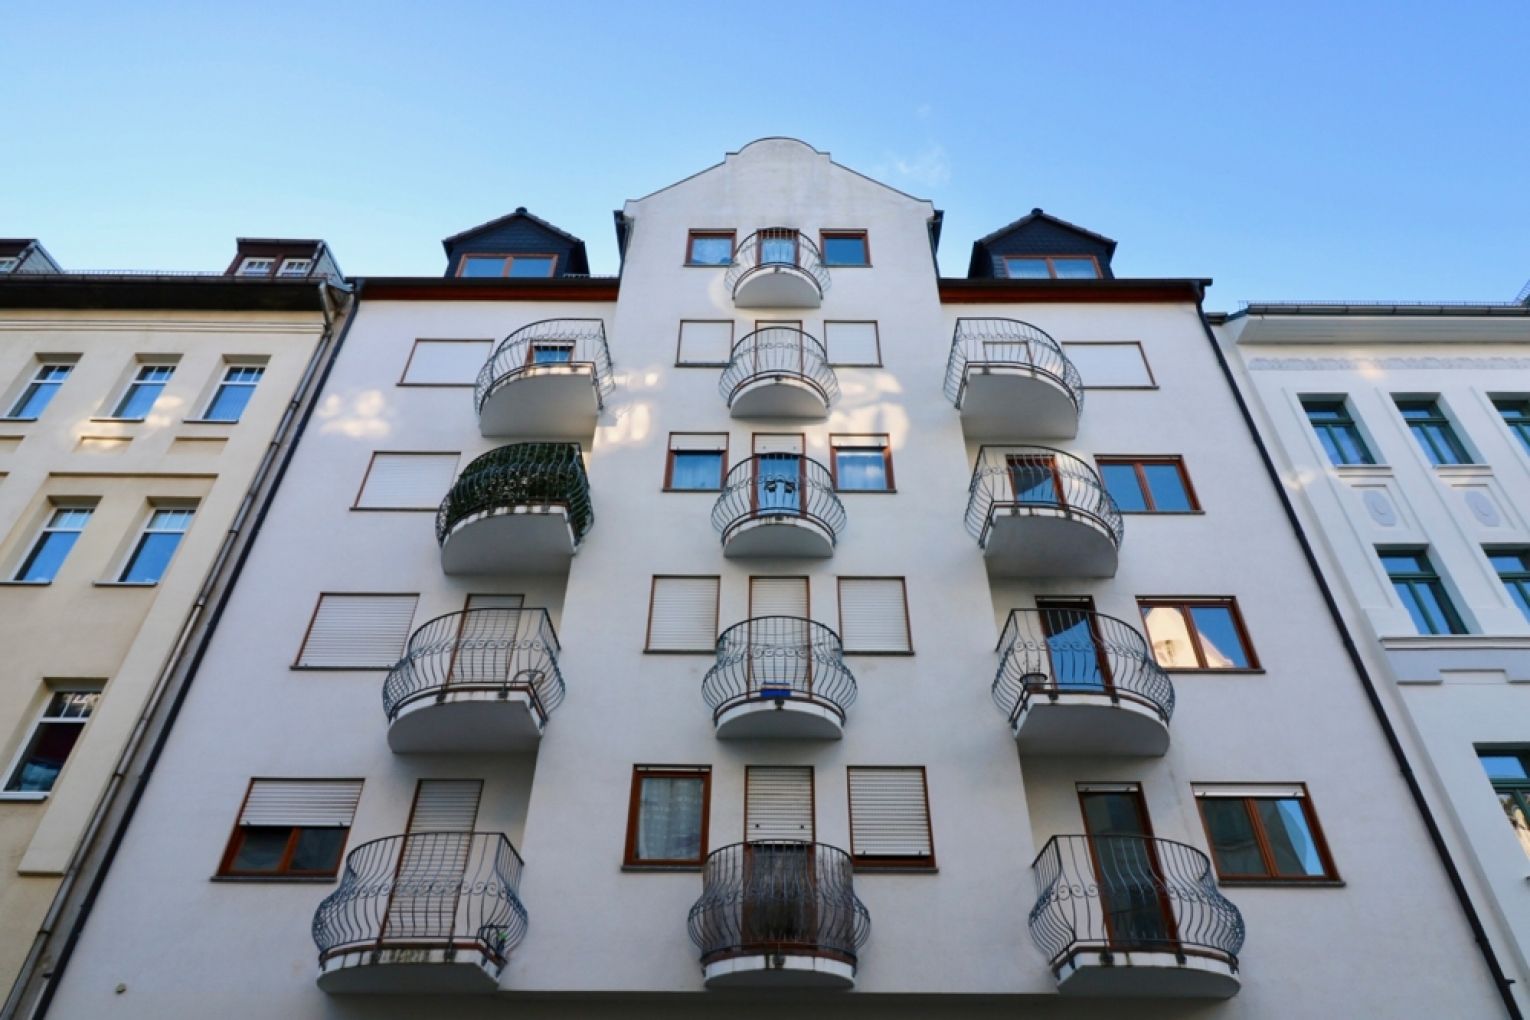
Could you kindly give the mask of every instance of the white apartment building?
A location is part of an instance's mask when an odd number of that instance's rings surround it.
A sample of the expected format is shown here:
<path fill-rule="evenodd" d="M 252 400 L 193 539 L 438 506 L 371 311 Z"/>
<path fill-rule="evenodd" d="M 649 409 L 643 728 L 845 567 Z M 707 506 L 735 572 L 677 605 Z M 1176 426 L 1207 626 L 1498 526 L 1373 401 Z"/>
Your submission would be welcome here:
<path fill-rule="evenodd" d="M 1113 241 L 1037 211 L 976 242 L 968 279 L 938 278 L 939 212 L 792 139 L 765 138 L 619 211 L 620 279 L 589 278 L 582 242 L 522 210 L 449 239 L 444 278 L 361 280 L 358 313 L 135 816 L 46 1006 L 54 1017 L 769 1016 L 788 1008 L 811 1016 L 1493 1017 L 1505 1008 L 1241 410 L 1200 310 L 1205 281 L 1116 278 Z"/>
<path fill-rule="evenodd" d="M 1530 302 L 1441 305 L 1256 303 L 1218 322 L 1217 331 L 1325 574 L 1390 713 L 1503 966 L 1512 978 L 1521 1010 L 1530 1005 L 1530 733 L 1525 686 L 1530 680 Z"/>

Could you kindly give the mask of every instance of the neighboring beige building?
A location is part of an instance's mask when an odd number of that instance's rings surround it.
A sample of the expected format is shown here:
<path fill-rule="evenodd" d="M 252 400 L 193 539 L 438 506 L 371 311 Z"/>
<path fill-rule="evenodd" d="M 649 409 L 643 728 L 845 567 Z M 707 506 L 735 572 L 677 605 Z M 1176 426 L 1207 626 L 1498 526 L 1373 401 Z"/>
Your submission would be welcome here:
<path fill-rule="evenodd" d="M 0 989 L 7 989 L 30 954 L 45 962 L 51 952 L 39 935 L 64 878 L 140 729 L 138 724 L 190 647 L 214 604 L 207 594 L 230 568 L 255 506 L 246 496 L 271 473 L 273 443 L 296 421 L 294 398 L 315 377 L 316 358 L 328 353 L 350 293 L 322 241 L 240 240 L 236 259 L 222 274 L 66 273 L 33 241 L 0 241 L 0 646 L 6 651 L 0 694 Z"/>

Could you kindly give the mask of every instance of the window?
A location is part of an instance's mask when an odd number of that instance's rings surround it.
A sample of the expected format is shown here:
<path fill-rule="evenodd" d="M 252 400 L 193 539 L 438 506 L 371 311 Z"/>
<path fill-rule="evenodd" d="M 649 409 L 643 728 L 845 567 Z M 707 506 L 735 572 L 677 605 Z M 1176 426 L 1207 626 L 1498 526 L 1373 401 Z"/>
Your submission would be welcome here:
<path fill-rule="evenodd" d="M 727 433 L 671 433 L 664 482 L 665 491 L 716 491 L 722 489 L 726 466 L 728 439 Z"/>
<path fill-rule="evenodd" d="M 847 768 L 852 862 L 858 868 L 903 868 L 934 869 L 935 861 L 924 767 L 874 767 L 852 766 Z"/>
<path fill-rule="evenodd" d="M 1477 753 L 1508 820 L 1522 849 L 1530 857 L 1530 751 L 1523 749 L 1488 749 L 1478 748 Z"/>
<path fill-rule="evenodd" d="M 1530 621 L 1530 550 L 1522 549 L 1484 550 L 1512 600 L 1524 615 Z"/>
<path fill-rule="evenodd" d="M 823 231 L 821 235 L 821 245 L 824 265 L 831 267 L 857 267 L 870 265 L 869 250 L 867 232 L 863 230 Z"/>
<path fill-rule="evenodd" d="M 17 419 L 36 420 L 51 401 L 64 380 L 71 374 L 73 363 L 45 363 L 40 365 L 8 413 L 8 417 Z"/>
<path fill-rule="evenodd" d="M 843 492 L 894 492 L 892 458 L 887 434 L 858 435 L 837 434 L 830 436 L 831 460 L 831 473 L 836 490 Z"/>
<path fill-rule="evenodd" d="M 1304 784 L 1285 786 L 1236 786 L 1200 785 L 1193 787 L 1219 879 L 1225 882 L 1250 881 L 1332 881 L 1338 878 Z"/>
<path fill-rule="evenodd" d="M 1309 421 L 1331 462 L 1336 465 L 1374 464 L 1375 460 L 1343 399 L 1302 398 L 1301 402 Z"/>
<path fill-rule="evenodd" d="M 877 367 L 881 366 L 881 358 L 878 325 L 876 321 L 824 321 L 825 354 L 830 365 L 852 367 L 860 366 Z"/>
<path fill-rule="evenodd" d="M 1157 386 L 1141 344 L 1136 342 L 1064 343 L 1060 344 L 1064 353 L 1078 370 L 1085 389 L 1151 389 Z"/>
<path fill-rule="evenodd" d="M 101 696 L 100 690 L 55 690 L 34 726 L 6 781 L 5 793 L 45 794 L 51 791 L 65 763 Z"/>
<path fill-rule="evenodd" d="M 231 365 L 226 368 L 224 376 L 203 416 L 206 421 L 238 422 L 264 372 L 264 367 L 252 365 Z"/>
<path fill-rule="evenodd" d="M 331 877 L 337 874 L 362 787 L 361 780 L 311 780 L 253 779 L 218 870 L 219 877 Z"/>
<path fill-rule="evenodd" d="M 1435 399 L 1402 399 L 1394 398 L 1399 411 L 1431 464 L 1442 465 L 1472 463 L 1472 459 Z"/>
<path fill-rule="evenodd" d="M 176 366 L 167 364 L 148 364 L 140 366 L 131 382 L 113 410 L 111 417 L 130 420 L 142 420 L 147 416 L 174 372 Z"/>
<path fill-rule="evenodd" d="M 16 257 L 0 257 L 0 274 L 12 273 L 16 268 L 20 260 Z"/>
<path fill-rule="evenodd" d="M 840 635 L 845 653 L 874 654 L 911 654 L 912 648 L 904 578 L 840 577 L 838 581 L 838 597 Z"/>
<path fill-rule="evenodd" d="M 1467 630 L 1455 609 L 1426 551 L 1420 550 L 1392 550 L 1378 549 L 1378 555 L 1399 599 L 1407 610 L 1420 634 L 1465 634 Z"/>
<path fill-rule="evenodd" d="M 455 479 L 459 453 L 408 453 L 374 452 L 365 475 L 353 509 L 376 510 L 437 510 L 443 496 L 451 487 Z"/>
<path fill-rule="evenodd" d="M 1529 453 L 1530 451 L 1530 401 L 1522 398 L 1494 398 L 1493 403 L 1508 427 Z"/>
<path fill-rule="evenodd" d="M 93 508 L 88 506 L 57 506 L 52 511 L 40 534 L 15 575 L 17 581 L 42 583 L 52 581 L 93 513 Z"/>
<path fill-rule="evenodd" d="M 814 775 L 812 766 L 745 766 L 744 837 L 745 841 L 778 841 L 782 840 L 811 842 L 815 841 L 814 804 Z"/>
<path fill-rule="evenodd" d="M 1188 670 L 1257 670 L 1259 666 L 1234 599 L 1228 598 L 1169 599 L 1140 598 L 1138 602 L 1156 662 L 1165 669 Z"/>
<path fill-rule="evenodd" d="M 734 324 L 732 320 L 683 320 L 680 324 L 676 365 L 695 366 L 724 367 L 729 363 L 734 341 Z"/>
<path fill-rule="evenodd" d="M 282 260 L 276 275 L 283 278 L 306 278 L 313 267 L 313 260 L 306 258 L 287 258 Z"/>
<path fill-rule="evenodd" d="M 703 231 L 693 230 L 688 233 L 686 264 L 694 266 L 727 266 L 732 263 L 735 235 L 734 231 Z"/>
<path fill-rule="evenodd" d="M 1101 274 L 1096 260 L 1091 256 L 1004 256 L 1004 263 L 1008 277 L 1014 279 L 1058 279 L 1099 278 Z"/>
<path fill-rule="evenodd" d="M 151 517 L 118 580 L 123 583 L 153 584 L 160 580 L 192 519 L 195 511 L 190 507 L 163 507 L 152 510 Z"/>
<path fill-rule="evenodd" d="M 306 669 L 389 669 L 399 660 L 407 640 L 418 597 L 414 594 L 328 594 L 320 595 L 295 666 Z"/>
<path fill-rule="evenodd" d="M 491 353 L 493 340 L 416 339 L 398 385 L 425 386 L 473 386 Z"/>
<path fill-rule="evenodd" d="M 624 863 L 629 866 L 692 866 L 701 864 L 706 857 L 710 790 L 710 766 L 635 766 L 633 775 Z"/>
<path fill-rule="evenodd" d="M 574 352 L 574 343 L 570 341 L 547 340 L 535 342 L 528 346 L 527 355 L 527 365 L 569 364 L 572 360 Z"/>
<path fill-rule="evenodd" d="M 1124 513 L 1192 513 L 1200 510 L 1181 458 L 1176 456 L 1158 457 L 1098 457 L 1097 461 L 1102 479 L 1108 492 Z"/>
<path fill-rule="evenodd" d="M 464 256 L 459 264 L 458 277 L 501 277 L 522 278 L 553 277 L 558 256 L 551 254 L 504 254 L 484 255 L 475 254 Z"/>
<path fill-rule="evenodd" d="M 712 653 L 716 651 L 720 578 L 716 576 L 654 576 L 652 582 L 645 652 Z"/>
<path fill-rule="evenodd" d="M 250 276 L 269 276 L 275 264 L 275 259 L 271 258 L 247 257 L 241 261 L 236 274 L 241 277 Z"/>

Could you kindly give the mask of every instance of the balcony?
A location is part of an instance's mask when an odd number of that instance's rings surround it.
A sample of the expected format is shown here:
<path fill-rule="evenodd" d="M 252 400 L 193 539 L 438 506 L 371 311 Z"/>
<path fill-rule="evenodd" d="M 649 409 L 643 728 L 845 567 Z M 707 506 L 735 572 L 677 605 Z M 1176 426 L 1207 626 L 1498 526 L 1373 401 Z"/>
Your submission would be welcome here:
<path fill-rule="evenodd" d="M 836 492 L 829 469 L 819 462 L 793 453 L 770 453 L 753 456 L 731 468 L 711 516 L 721 538 L 726 558 L 755 557 L 824 558 L 833 555 L 838 536 L 847 522 L 844 507 Z"/>
<path fill-rule="evenodd" d="M 824 419 L 839 395 L 837 377 L 828 364 L 825 349 L 815 337 L 795 327 L 771 326 L 749 333 L 735 344 L 718 386 L 734 418 L 779 418 Z"/>
<path fill-rule="evenodd" d="M 388 674 L 382 691 L 390 748 L 395 752 L 520 752 L 536 748 L 549 716 L 564 697 L 564 683 L 558 664 L 559 644 L 547 612 L 538 608 L 487 608 L 447 614 L 427 623 L 412 633 L 403 657 Z"/>
<path fill-rule="evenodd" d="M 840 849 L 817 843 L 786 841 L 763 841 L 729 845 L 710 854 L 704 866 L 702 895 L 689 911 L 689 932 L 699 951 L 706 988 L 799 988 L 844 989 L 853 987 L 858 951 L 869 934 L 869 914 L 854 893 L 851 859 Z"/>
<path fill-rule="evenodd" d="M 519 443 L 501 447 L 477 458 L 465 468 L 442 503 L 437 516 L 437 537 L 441 547 L 443 569 L 447 574 L 538 573 L 563 571 L 593 522 L 588 483 L 578 443 Z"/>
<path fill-rule="evenodd" d="M 959 411 L 965 435 L 970 439 L 1067 439 L 1076 436 L 1084 395 L 1081 377 L 1055 340 L 1037 327 L 1023 321 L 1001 318 L 958 318 L 946 372 L 945 393 Z"/>
<path fill-rule="evenodd" d="M 523 862 L 507 838 L 500 833 L 430 832 L 382 838 L 359 846 L 348 854 L 339 886 L 318 906 L 311 931 L 319 950 L 318 987 L 329 993 L 484 994 L 495 992 L 509 953 L 527 930 L 527 914 L 517 895 Z"/>
<path fill-rule="evenodd" d="M 829 289 L 829 275 L 817 246 L 794 228 L 777 227 L 763 229 L 751 234 L 736 246 L 725 280 L 737 308 L 815 308 L 820 306 L 824 293 Z"/>
<path fill-rule="evenodd" d="M 1228 998 L 1239 991 L 1238 954 L 1245 936 L 1241 912 L 1218 891 L 1207 856 L 1190 846 L 1151 837 L 1070 835 L 1051 838 L 1032 866 L 1039 898 L 1029 916 L 1029 929 L 1056 977 L 1060 994 L 1078 996 Z"/>
<path fill-rule="evenodd" d="M 717 640 L 716 662 L 703 679 L 702 690 L 705 703 L 712 711 L 717 738 L 840 739 L 847 709 L 857 696 L 854 677 L 844 665 L 842 644 L 836 632 L 814 621 L 791 616 L 762 616 L 728 627 Z"/>
<path fill-rule="evenodd" d="M 993 699 L 1004 712 L 1022 752 L 1046 755 L 1163 755 L 1167 750 L 1175 695 L 1170 679 L 1155 661 L 1142 634 L 1124 621 L 1081 608 L 1063 607 L 1011 611 L 999 644 L 1000 666 L 992 687 Z"/>
<path fill-rule="evenodd" d="M 606 396 L 613 390 L 613 372 L 602 319 L 552 319 L 532 323 L 510 334 L 496 347 L 477 378 L 474 395 L 481 433 L 485 436 L 505 436 L 557 438 L 592 435 Z"/>
<path fill-rule="evenodd" d="M 985 446 L 980 448 L 969 489 L 966 525 L 981 546 L 990 573 L 997 576 L 1036 577 L 1111 577 L 1116 573 L 1119 547 L 1124 532 L 1121 513 L 1096 473 L 1083 461 L 1062 451 L 1035 446 Z"/>

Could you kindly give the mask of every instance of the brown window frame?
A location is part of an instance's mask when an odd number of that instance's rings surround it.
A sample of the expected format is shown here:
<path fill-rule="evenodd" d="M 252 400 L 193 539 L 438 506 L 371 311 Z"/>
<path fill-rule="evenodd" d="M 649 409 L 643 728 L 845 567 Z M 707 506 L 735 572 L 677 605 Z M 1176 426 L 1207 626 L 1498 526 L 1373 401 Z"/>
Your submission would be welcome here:
<path fill-rule="evenodd" d="M 725 268 L 732 263 L 731 254 L 737 247 L 737 231 L 733 229 L 717 228 L 713 229 L 701 228 L 688 229 L 683 265 L 687 267 L 707 268 L 712 269 Z M 728 263 L 717 263 L 697 262 L 692 260 L 693 242 L 697 237 L 704 238 L 726 237 L 729 243 L 730 259 Z"/>
<path fill-rule="evenodd" d="M 731 435 L 726 432 L 681 432 L 671 431 L 669 435 L 662 492 L 720 492 L 724 487 L 729 467 L 730 445 Z M 717 487 L 708 488 L 677 488 L 673 486 L 673 473 L 676 454 L 688 452 L 715 452 L 711 451 L 677 449 L 673 446 L 676 437 L 695 436 L 722 437 L 724 441 L 721 469 Z"/>
<path fill-rule="evenodd" d="M 686 361 L 682 360 L 684 327 L 688 324 L 717 324 L 726 323 L 729 328 L 729 347 L 730 355 L 737 338 L 737 324 L 735 319 L 680 319 L 677 333 L 675 368 L 726 368 L 731 363 L 726 360 L 720 362 Z"/>
<path fill-rule="evenodd" d="M 635 764 L 632 769 L 632 778 L 629 796 L 629 813 L 623 855 L 623 868 L 640 870 L 697 870 L 704 864 L 709 852 L 709 829 L 712 769 L 711 765 L 687 765 L 671 764 L 655 765 Z M 699 777 L 702 781 L 702 790 L 698 856 L 694 859 L 637 859 L 636 854 L 636 843 L 641 804 L 642 781 L 646 778 L 694 779 Z"/>
<path fill-rule="evenodd" d="M 720 627 L 721 622 L 720 611 L 721 575 L 671 574 L 656 574 L 651 576 L 650 592 L 645 629 L 644 653 L 659 655 L 702 655 L 715 656 L 717 635 L 714 635 L 712 646 L 705 649 L 656 649 L 651 646 L 651 637 L 654 601 L 658 581 L 668 579 L 709 580 L 716 582 L 715 592 L 714 627 Z"/>
<path fill-rule="evenodd" d="M 1013 253 L 1001 255 L 1007 280 L 1029 280 L 1040 279 L 1033 277 L 1017 277 L 1010 275 L 1009 263 L 1010 259 L 1025 260 L 1045 260 L 1051 279 L 1084 279 L 1075 277 L 1065 278 L 1057 276 L 1054 260 L 1087 260 L 1094 266 L 1095 275 L 1092 279 L 1103 279 L 1103 271 L 1096 256 L 1087 254 L 1058 254 L 1052 255 Z"/>
<path fill-rule="evenodd" d="M 1184 673 L 1258 673 L 1264 671 L 1235 596 L 1154 596 L 1137 596 L 1139 615 L 1143 623 L 1143 632 L 1151 653 L 1152 637 L 1147 625 L 1145 609 L 1154 608 L 1179 608 L 1200 665 L 1194 667 L 1157 664 L 1167 672 Z M 1208 666 L 1200 635 L 1188 608 L 1194 606 L 1223 606 L 1227 607 L 1249 665 L 1241 667 L 1218 667 Z"/>
<path fill-rule="evenodd" d="M 498 278 L 509 278 L 511 266 L 516 258 L 551 259 L 549 270 L 545 276 L 531 277 L 521 277 L 521 279 L 545 279 L 556 278 L 558 271 L 559 257 L 556 252 L 520 252 L 516 253 L 484 252 L 463 252 L 457 260 L 456 277 L 464 277 L 465 266 L 469 259 L 485 259 L 498 258 L 502 260 L 501 272 Z"/>
<path fill-rule="evenodd" d="M 1095 455 L 1096 466 L 1129 464 L 1134 467 L 1140 491 L 1149 508 L 1144 510 L 1121 510 L 1122 514 L 1145 515 L 1188 515 L 1205 513 L 1190 478 L 1182 455 L 1136 455 L 1123 454 L 1119 455 Z M 1153 505 L 1153 496 L 1142 465 L 1170 465 L 1176 468 L 1191 508 L 1187 510 L 1158 510 Z"/>
<path fill-rule="evenodd" d="M 288 839 L 278 871 L 254 871 L 234 870 L 233 863 L 243 845 L 246 832 L 252 828 L 281 828 L 277 826 L 243 826 L 240 822 L 256 782 L 283 781 L 310 781 L 306 779 L 291 780 L 262 776 L 251 778 L 247 783 L 246 790 L 236 814 L 231 833 L 215 874 L 219 878 L 267 880 L 319 880 L 337 878 L 344 863 L 352 826 L 335 826 L 309 827 L 294 825 L 289 827 Z M 301 833 L 308 828 L 339 829 L 344 833 L 333 869 L 326 871 L 311 869 L 294 871 L 289 867 Z M 328 782 L 353 782 L 364 783 L 363 779 L 310 780 Z"/>
<path fill-rule="evenodd" d="M 438 457 L 451 456 L 456 457 L 459 466 L 461 462 L 461 451 L 373 450 L 350 509 L 357 512 L 381 512 L 396 513 L 427 512 L 434 513 L 439 511 L 439 507 L 361 506 L 360 502 L 378 455 L 422 457 L 434 456 Z"/>
<path fill-rule="evenodd" d="M 845 367 L 878 368 L 883 367 L 883 356 L 880 345 L 880 333 L 879 320 L 871 319 L 848 319 L 832 320 L 824 319 L 823 324 L 823 332 L 822 341 L 826 357 L 826 363 L 831 367 Z M 830 334 L 832 325 L 872 325 L 876 350 L 876 360 L 872 362 L 860 362 L 835 360 L 832 351 Z"/>
<path fill-rule="evenodd" d="M 915 655 L 915 649 L 912 637 L 911 615 L 909 606 L 906 576 L 900 575 L 836 575 L 836 604 L 838 635 L 843 645 L 844 633 L 842 587 L 844 581 L 897 581 L 901 586 L 907 644 L 906 650 L 896 651 L 871 651 L 843 648 L 843 655 L 894 657 L 906 657 Z"/>
<path fill-rule="evenodd" d="M 816 767 L 810 764 L 802 765 L 789 763 L 767 765 L 751 764 L 745 766 L 744 788 L 742 821 L 744 830 L 743 839 L 746 843 L 750 841 L 748 828 L 749 812 L 749 773 L 756 769 L 783 768 L 793 768 L 806 769 L 808 775 L 809 793 L 809 819 L 811 830 L 806 841 L 811 843 L 816 842 L 816 782 L 817 778 Z"/>
<path fill-rule="evenodd" d="M 939 870 L 933 831 L 933 819 L 930 807 L 927 765 L 846 765 L 846 803 L 851 863 L 854 870 L 886 870 L 934 872 Z M 930 848 L 929 857 L 868 857 L 857 854 L 854 844 L 854 811 L 851 791 L 850 776 L 853 771 L 905 771 L 918 768 L 921 775 L 926 831 Z"/>
<path fill-rule="evenodd" d="M 303 665 L 302 660 L 315 623 L 324 599 L 329 596 L 400 597 L 413 597 L 416 601 L 404 643 L 405 650 L 415 628 L 415 621 L 418 617 L 419 592 L 328 591 L 320 591 L 317 596 L 302 638 L 290 669 L 296 671 L 354 671 L 358 672 L 375 671 L 390 671 L 392 666 L 321 666 Z"/>
<path fill-rule="evenodd" d="M 894 473 L 890 434 L 886 433 L 830 433 L 828 438 L 829 446 L 829 466 L 832 484 L 835 492 L 842 492 L 850 494 L 893 494 L 897 492 Z M 841 489 L 838 480 L 837 454 L 840 449 L 860 451 L 869 451 L 878 448 L 882 451 L 886 481 L 886 487 L 882 489 Z M 881 443 L 859 443 L 836 446 L 835 439 L 880 439 Z"/>
<path fill-rule="evenodd" d="M 1273 855 L 1263 823 L 1256 811 L 1252 810 L 1252 802 L 1260 800 L 1291 799 L 1278 797 L 1226 796 L 1204 790 L 1194 790 L 1195 786 L 1216 787 L 1217 783 L 1192 784 L 1197 810 L 1207 842 L 1207 854 L 1216 873 L 1219 884 L 1230 885 L 1330 885 L 1343 882 L 1334 860 L 1306 783 L 1258 783 L 1222 785 L 1272 786 L 1294 786 L 1300 788 L 1303 814 L 1324 869 L 1322 876 L 1282 876 L 1274 872 Z M 1242 802 L 1254 832 L 1256 847 L 1268 873 L 1260 875 L 1246 874 L 1224 874 L 1218 861 L 1209 824 L 1202 805 L 1209 800 L 1232 800 Z"/>
<path fill-rule="evenodd" d="M 495 343 L 494 338 L 451 338 L 415 337 L 399 379 L 395 385 L 401 387 L 434 388 L 474 388 L 477 382 L 471 381 L 456 383 L 430 382 L 416 382 L 408 380 L 409 371 L 420 344 L 485 344 L 488 348 L 485 359 L 492 357 Z"/>
<path fill-rule="evenodd" d="M 861 228 L 835 228 L 833 229 L 821 229 L 819 237 L 819 250 L 823 257 L 823 265 L 828 268 L 868 268 L 872 266 L 872 259 L 869 244 L 869 231 Z M 832 237 L 839 238 L 858 237 L 862 242 L 866 260 L 861 263 L 832 263 L 828 261 L 826 240 Z"/>

